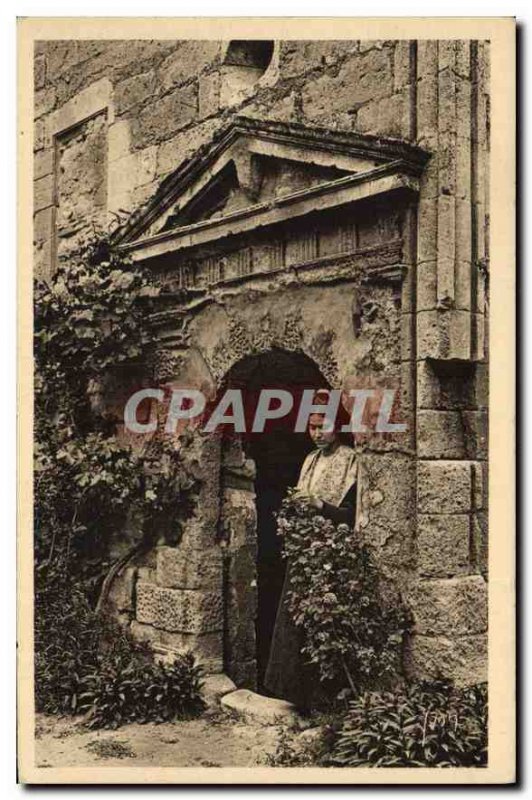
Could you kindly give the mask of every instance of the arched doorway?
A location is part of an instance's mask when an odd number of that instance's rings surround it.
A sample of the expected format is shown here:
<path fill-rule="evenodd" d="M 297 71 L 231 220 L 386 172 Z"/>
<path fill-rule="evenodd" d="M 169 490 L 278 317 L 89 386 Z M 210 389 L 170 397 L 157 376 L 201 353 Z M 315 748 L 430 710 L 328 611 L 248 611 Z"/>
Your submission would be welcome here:
<path fill-rule="evenodd" d="M 267 421 L 264 432 L 252 433 L 246 424 L 246 433 L 239 436 L 239 444 L 245 457 L 254 462 L 255 470 L 253 485 L 255 500 L 256 563 L 255 568 L 256 593 L 254 603 L 249 597 L 240 604 L 240 614 L 247 605 L 246 613 L 253 616 L 247 623 L 255 629 L 256 688 L 263 692 L 263 680 L 268 658 L 275 618 L 284 579 L 285 565 L 281 556 L 281 544 L 277 534 L 275 516 L 289 487 L 296 485 L 303 460 L 311 449 L 311 443 L 306 433 L 294 433 L 294 424 L 300 397 L 304 389 L 315 389 L 330 387 L 316 363 L 301 351 L 290 351 L 274 348 L 262 354 L 245 357 L 230 369 L 223 383 L 223 388 L 240 389 L 243 393 L 247 419 L 252 419 L 260 390 L 268 387 L 288 390 L 294 398 L 294 410 L 288 417 Z M 228 672 L 238 672 L 234 664 L 239 659 L 238 648 L 232 641 L 231 646 L 231 664 L 225 666 Z M 238 594 L 238 589 L 234 585 L 227 587 L 226 596 Z M 226 579 L 232 581 L 232 573 L 226 571 Z M 234 623 L 227 619 L 229 627 Z"/>

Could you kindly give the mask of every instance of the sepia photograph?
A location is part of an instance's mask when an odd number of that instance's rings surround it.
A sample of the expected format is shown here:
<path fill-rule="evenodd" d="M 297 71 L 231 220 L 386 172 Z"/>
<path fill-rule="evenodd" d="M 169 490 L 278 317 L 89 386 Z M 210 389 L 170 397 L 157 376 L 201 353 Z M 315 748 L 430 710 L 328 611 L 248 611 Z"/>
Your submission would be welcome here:
<path fill-rule="evenodd" d="M 512 170 L 492 193 L 494 131 L 512 155 L 512 126 L 495 128 L 497 97 L 515 91 L 514 19 L 467 20 L 390 38 L 379 38 L 352 17 L 347 28 L 336 22 L 336 36 L 298 33 L 297 22 L 246 27 L 217 22 L 172 20 L 148 37 L 119 20 L 102 36 L 76 20 L 70 32 L 51 20 L 23 20 L 27 97 L 20 107 L 33 145 L 27 176 L 33 190 L 23 217 L 28 239 L 27 399 L 32 421 L 19 592 L 24 690 L 22 782 L 147 782 L 150 768 L 170 771 L 155 782 L 207 782 L 496 782 L 489 770 L 505 753 L 500 782 L 513 779 L 511 705 L 507 703 L 506 746 L 491 747 L 499 713 L 493 675 L 513 698 L 513 642 L 510 624 L 498 641 L 488 613 L 494 570 L 499 609 L 512 613 L 513 572 L 490 548 L 512 546 L 512 522 L 491 525 L 491 470 L 511 462 L 513 445 L 491 429 L 490 402 L 504 373 L 490 371 L 492 308 L 512 314 L 513 250 L 492 257 L 493 268 L 511 276 L 508 304 L 489 281 L 493 227 L 512 224 Z"/>

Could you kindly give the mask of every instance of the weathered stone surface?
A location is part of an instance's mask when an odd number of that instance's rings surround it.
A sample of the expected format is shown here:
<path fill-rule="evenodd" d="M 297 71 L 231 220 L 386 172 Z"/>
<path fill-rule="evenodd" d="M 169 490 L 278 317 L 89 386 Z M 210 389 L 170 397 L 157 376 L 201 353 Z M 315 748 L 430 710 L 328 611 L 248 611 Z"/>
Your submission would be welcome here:
<path fill-rule="evenodd" d="M 158 71 L 158 78 L 164 90 L 168 90 L 185 82 L 193 76 L 197 76 L 203 69 L 213 63 L 220 56 L 221 48 L 221 43 L 217 41 L 196 41 L 192 40 L 180 42 L 174 53 L 170 54 L 160 65 Z"/>
<path fill-rule="evenodd" d="M 257 610 L 256 548 L 243 546 L 233 550 L 228 548 L 224 557 L 225 565 L 224 604 L 225 610 L 224 643 L 224 651 L 228 672 L 235 681 L 235 671 L 241 663 L 253 661 L 256 657 L 256 632 L 255 625 Z"/>
<path fill-rule="evenodd" d="M 408 644 L 405 657 L 405 667 L 408 675 L 417 680 L 422 679 L 436 679 L 441 678 L 452 679 L 457 686 L 466 686 L 487 681 L 487 635 L 482 633 L 477 635 L 457 636 L 452 635 L 433 637 L 418 635 L 413 636 Z"/>
<path fill-rule="evenodd" d="M 115 579 L 112 584 L 107 599 L 105 610 L 111 610 L 117 613 L 133 612 L 133 606 L 135 586 L 137 577 L 137 569 L 134 567 L 128 567 L 121 572 Z"/>
<path fill-rule="evenodd" d="M 34 182 L 34 200 L 33 207 L 34 213 L 51 206 L 53 202 L 53 180 L 52 175 L 49 174 Z"/>
<path fill-rule="evenodd" d="M 310 236 L 307 222 L 291 225 L 280 235 L 267 229 L 255 242 L 233 240 L 236 249 L 224 248 L 225 277 L 236 280 L 230 291 L 217 287 L 215 302 L 196 315 L 190 327 L 191 350 L 172 353 L 165 363 L 165 379 L 194 377 L 192 362 L 213 386 L 243 357 L 280 348 L 308 355 L 331 386 L 340 384 L 346 374 L 376 375 L 385 385 L 401 386 L 401 410 L 411 429 L 405 436 L 364 440 L 371 481 L 362 491 L 361 531 L 386 569 L 402 586 L 410 586 L 418 565 L 422 575 L 432 579 L 466 570 L 466 528 L 471 514 L 471 571 L 487 572 L 487 477 L 480 462 L 487 456 L 487 426 L 480 409 L 487 406 L 486 369 L 453 374 L 457 363 L 486 357 L 485 290 L 482 272 L 472 276 L 472 254 L 486 258 L 488 76 L 486 46 L 479 42 L 477 65 L 471 61 L 470 42 L 398 41 L 288 41 L 277 44 L 267 82 L 255 67 L 220 63 L 226 44 L 204 41 L 83 41 L 38 43 L 36 50 L 36 167 L 35 267 L 42 275 L 51 273 L 52 252 L 51 159 L 51 140 L 59 134 L 57 215 L 60 253 L 67 257 L 83 226 L 106 219 L 107 211 L 136 208 L 153 196 L 159 181 L 185 161 L 237 113 L 321 125 L 332 130 L 367 132 L 407 139 L 413 134 L 433 155 L 423 171 L 417 215 L 397 213 L 398 203 L 370 203 L 350 216 L 350 226 L 317 222 Z M 254 630 L 256 518 L 252 492 L 231 495 L 229 479 L 220 490 L 220 455 L 212 441 L 192 447 L 193 469 L 203 483 L 197 512 L 187 525 L 180 548 L 159 553 L 159 565 L 140 566 L 139 612 L 152 622 L 135 622 L 167 657 L 186 641 L 222 669 L 222 640 L 220 572 L 209 557 L 197 559 L 196 552 L 211 554 L 221 538 L 226 549 L 225 667 L 238 685 L 253 687 L 256 675 Z M 266 200 L 323 180 L 326 175 L 285 164 L 276 174 L 266 168 L 263 190 Z M 408 265 L 402 286 L 366 278 L 387 263 Z M 220 210 L 198 207 L 197 215 L 224 213 L 250 201 L 237 191 Z M 208 265 L 213 253 L 204 253 L 200 286 L 219 278 Z M 204 606 L 211 581 L 219 594 L 212 610 Z M 335 264 L 334 255 L 363 249 L 352 261 Z M 434 371 L 425 359 L 448 360 L 448 372 Z M 333 260 L 301 269 L 301 262 L 325 256 Z M 454 650 L 441 658 L 451 667 L 461 661 Z M 353 312 L 355 296 L 365 309 L 357 323 Z M 294 263 L 287 274 L 258 275 Z M 244 272 L 257 272 L 245 287 L 242 280 Z M 181 633 L 184 625 L 209 633 Z M 414 359 L 418 359 L 416 393 L 413 381 Z M 394 245 L 394 256 L 384 255 L 384 246 Z M 415 456 L 426 461 L 415 471 Z M 445 640 L 447 632 L 427 641 Z"/>
<path fill-rule="evenodd" d="M 467 457 L 464 441 L 464 432 L 461 412 L 455 411 L 445 411 L 419 410 L 418 415 L 418 453 L 421 458 L 457 460 Z"/>
<path fill-rule="evenodd" d="M 433 311 L 423 310 L 418 313 L 418 325 L 417 336 L 418 358 L 451 359 L 457 359 L 468 360 L 471 356 L 471 327 L 472 323 L 471 314 L 467 311 L 441 309 Z"/>
<path fill-rule="evenodd" d="M 171 632 L 195 633 L 219 631 L 223 626 L 223 613 L 221 593 L 186 589 L 170 589 L 139 581 L 137 585 L 136 617 L 139 622 L 146 623 Z"/>
<path fill-rule="evenodd" d="M 257 720 L 266 724 L 274 724 L 281 723 L 288 724 L 297 721 L 298 717 L 295 707 L 291 703 L 273 698 L 268 698 L 246 689 L 240 689 L 222 697 L 221 704 L 222 708 Z"/>
<path fill-rule="evenodd" d="M 256 515 L 255 496 L 253 492 L 234 488 L 224 489 L 221 513 L 223 524 L 223 538 L 232 549 L 237 549 L 244 546 L 254 546 L 256 542 L 256 526 L 257 520 Z"/>
<path fill-rule="evenodd" d="M 472 528 L 471 551 L 471 556 L 475 569 L 483 575 L 487 581 L 488 578 L 489 561 L 488 558 L 489 554 L 488 521 L 488 514 L 484 511 L 480 511 L 472 515 L 471 522 Z"/>
<path fill-rule="evenodd" d="M 36 154 L 34 161 L 34 180 L 37 180 L 53 173 L 54 156 L 52 148 L 48 148 Z"/>
<path fill-rule="evenodd" d="M 147 641 L 166 662 L 171 662 L 177 653 L 193 652 L 199 664 L 201 664 L 207 674 L 221 673 L 223 669 L 223 645 L 221 632 L 199 634 L 170 632 L 133 620 L 130 627 L 131 634 L 139 641 Z"/>
<path fill-rule="evenodd" d="M 157 584 L 164 587 L 190 589 L 197 589 L 201 588 L 211 591 L 222 590 L 222 553 L 220 547 L 216 546 L 199 550 L 188 547 L 176 547 L 162 546 L 157 548 Z"/>
<path fill-rule="evenodd" d="M 434 461 L 430 462 L 419 462 L 418 467 L 418 483 L 417 487 L 418 501 L 418 508 L 421 513 L 436 514 L 444 514 L 465 513 L 471 511 L 471 463 L 466 461 Z"/>
<path fill-rule="evenodd" d="M 34 151 L 37 152 L 44 147 L 45 137 L 45 124 L 43 120 L 36 120 L 34 127 Z"/>
<path fill-rule="evenodd" d="M 408 592 L 408 601 L 414 613 L 416 633 L 433 636 L 458 636 L 481 633 L 487 630 L 487 583 L 479 574 L 461 577 L 421 581 Z"/>
<path fill-rule="evenodd" d="M 473 411 L 467 410 L 463 412 L 467 457 L 473 459 L 486 459 L 488 456 L 488 415 L 487 410 L 483 410 Z"/>
<path fill-rule="evenodd" d="M 417 532 L 418 566 L 420 575 L 434 577 L 445 577 L 467 572 L 469 568 L 469 552 L 470 516 L 465 515 L 419 515 Z"/>
<path fill-rule="evenodd" d="M 393 95 L 392 59 L 388 50 L 372 50 L 362 54 L 355 53 L 349 56 L 342 65 L 336 77 L 332 77 L 326 74 L 305 85 L 302 93 L 303 111 L 307 118 L 325 121 L 340 112 L 356 112 L 362 103 Z"/>
<path fill-rule="evenodd" d="M 220 674 L 208 675 L 202 680 L 202 695 L 207 705 L 212 706 L 218 705 L 222 697 L 227 694 L 235 691 L 237 687 L 233 681 L 224 673 L 218 673 Z"/>
<path fill-rule="evenodd" d="M 213 118 L 199 123 L 192 128 L 180 132 L 160 144 L 157 157 L 157 175 L 161 177 L 177 169 L 180 164 L 194 153 L 196 149 L 207 142 L 223 124 L 223 119 Z"/>
<path fill-rule="evenodd" d="M 117 116 L 120 116 L 134 108 L 138 111 L 138 108 L 144 104 L 150 98 L 153 100 L 157 94 L 160 87 L 157 81 L 155 70 L 151 70 L 143 74 L 135 75 L 120 82 L 115 85 L 114 94 L 115 111 Z"/>
<path fill-rule="evenodd" d="M 142 148 L 152 144 L 156 144 L 170 137 L 186 126 L 196 118 L 198 107 L 196 84 L 191 84 L 175 90 L 151 104 L 132 119 L 132 141 L 137 148 Z"/>
<path fill-rule="evenodd" d="M 323 40 L 314 41 L 293 40 L 280 42 L 280 70 L 283 77 L 291 77 L 311 71 L 324 65 L 331 66 L 337 63 L 348 54 L 355 52 L 359 49 L 359 42 L 350 40 L 327 41 Z"/>

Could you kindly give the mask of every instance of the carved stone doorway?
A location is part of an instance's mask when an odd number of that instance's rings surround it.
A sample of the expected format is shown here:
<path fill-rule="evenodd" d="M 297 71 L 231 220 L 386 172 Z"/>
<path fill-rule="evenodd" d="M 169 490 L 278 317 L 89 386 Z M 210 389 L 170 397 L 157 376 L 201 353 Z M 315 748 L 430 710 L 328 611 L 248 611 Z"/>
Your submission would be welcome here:
<path fill-rule="evenodd" d="M 274 518 L 289 487 L 296 485 L 303 460 L 312 447 L 307 433 L 295 433 L 293 427 L 302 390 L 323 388 L 329 386 L 315 362 L 301 351 L 291 352 L 274 348 L 262 354 L 246 357 L 237 363 L 226 376 L 223 388 L 240 388 L 245 398 L 246 409 L 252 418 L 259 390 L 263 388 L 278 388 L 288 390 L 294 398 L 294 413 L 286 418 L 268 421 L 263 433 L 250 432 L 225 443 L 222 476 L 224 499 L 221 524 L 228 535 L 225 552 L 225 571 L 224 668 L 237 684 L 262 691 L 276 613 L 284 580 L 285 568 Z M 247 524 L 241 526 L 244 515 Z"/>

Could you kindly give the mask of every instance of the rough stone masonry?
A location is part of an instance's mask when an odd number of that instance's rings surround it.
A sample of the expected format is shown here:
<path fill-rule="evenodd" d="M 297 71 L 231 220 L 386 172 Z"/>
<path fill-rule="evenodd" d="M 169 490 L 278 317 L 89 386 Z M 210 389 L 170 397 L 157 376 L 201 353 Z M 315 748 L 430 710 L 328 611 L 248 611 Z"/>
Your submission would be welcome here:
<path fill-rule="evenodd" d="M 418 677 L 445 675 L 464 685 L 485 679 L 487 663 L 487 345 L 489 82 L 489 45 L 481 41 L 41 41 L 35 47 L 34 230 L 36 274 L 48 278 L 90 223 L 108 224 L 117 212 L 128 218 L 116 241 L 134 259 L 148 263 L 167 294 L 153 320 L 156 344 L 152 367 L 159 385 L 183 379 L 214 390 L 232 377 L 251 382 L 258 366 L 264 375 L 296 374 L 340 387 L 352 375 L 379 385 L 401 386 L 401 414 L 409 432 L 390 441 L 369 437 L 360 451 L 364 477 L 359 500 L 359 528 L 414 610 L 415 630 L 405 649 L 405 670 Z M 128 566 L 109 597 L 117 614 L 137 637 L 149 639 L 163 655 L 191 646 L 211 673 L 226 671 L 239 687 L 254 688 L 256 677 L 256 589 L 257 525 L 252 464 L 237 441 L 228 446 L 206 437 L 196 442 L 195 465 L 203 480 L 201 504 L 178 547 L 160 546 L 142 562 Z"/>

